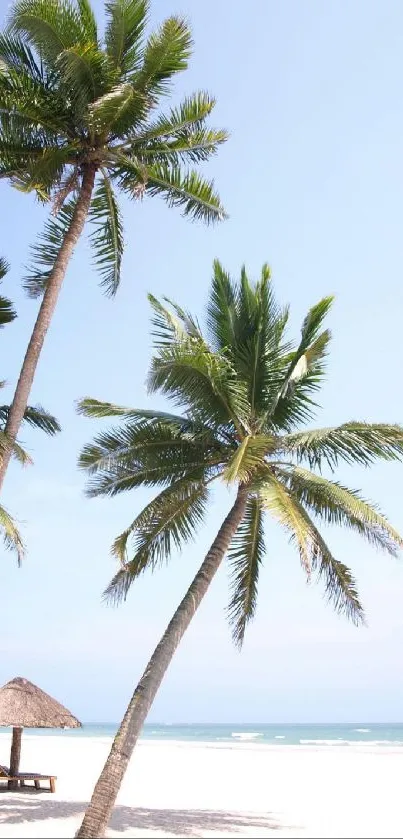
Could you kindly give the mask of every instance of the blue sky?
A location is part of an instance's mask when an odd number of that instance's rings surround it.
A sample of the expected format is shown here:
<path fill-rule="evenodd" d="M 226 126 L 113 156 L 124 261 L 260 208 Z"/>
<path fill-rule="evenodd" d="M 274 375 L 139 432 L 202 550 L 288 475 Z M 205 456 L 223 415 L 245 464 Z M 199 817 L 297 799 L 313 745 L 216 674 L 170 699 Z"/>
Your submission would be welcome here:
<path fill-rule="evenodd" d="M 174 98 L 203 87 L 218 97 L 213 123 L 228 128 L 232 137 L 209 167 L 231 218 L 212 230 L 191 224 L 157 200 L 124 205 L 126 246 L 121 290 L 113 302 L 102 297 L 84 241 L 76 251 L 42 358 L 31 397 L 59 416 L 64 432 L 54 441 L 25 430 L 22 438 L 35 458 L 35 467 L 9 470 L 3 501 L 22 523 L 30 554 L 20 571 L 9 554 L 1 554 L 0 583 L 2 594 L 2 631 L 0 635 L 0 683 L 23 674 L 65 702 L 83 721 L 117 721 L 156 642 L 195 572 L 231 500 L 224 489 L 218 492 L 205 531 L 164 569 L 140 580 L 118 611 L 101 604 L 101 593 L 115 570 L 108 546 L 149 497 L 142 490 L 114 500 L 87 501 L 76 465 L 77 453 L 99 426 L 75 415 L 74 400 L 87 395 L 135 406 L 148 405 L 144 383 L 150 352 L 148 292 L 169 295 L 202 316 L 214 256 L 236 274 L 244 261 L 253 277 L 268 260 L 280 300 L 291 303 L 294 335 L 307 308 L 328 292 L 337 296 L 329 322 L 335 337 L 317 425 L 334 424 L 350 419 L 402 421 L 401 368 L 403 229 L 403 112 L 400 99 L 403 70 L 403 8 L 400 2 L 255 0 L 247 7 L 227 0 L 198 2 L 154 2 L 153 23 L 172 12 L 186 13 L 192 24 L 196 48 L 189 71 L 178 79 Z M 367 611 L 369 628 L 355 629 L 325 606 L 319 585 L 306 586 L 295 554 L 279 530 L 267 528 L 267 559 L 261 579 L 259 609 L 240 655 L 232 646 L 224 614 L 229 586 L 224 566 L 185 638 L 149 717 L 155 721 L 397 721 L 402 719 L 403 565 L 378 554 L 350 534 L 332 532 L 330 542 L 338 557 L 353 567 Z M 32 199 L 1 185 L 2 225 L 1 252 L 13 265 L 3 289 L 18 305 L 19 320 L 1 333 L 2 376 L 13 383 L 38 306 L 21 292 L 22 268 L 46 214 Z M 384 464 L 370 470 L 343 469 L 339 477 L 377 501 L 403 532 L 401 466 Z M 4 18 L 8 5 L 2 0 L 0 8 Z"/>

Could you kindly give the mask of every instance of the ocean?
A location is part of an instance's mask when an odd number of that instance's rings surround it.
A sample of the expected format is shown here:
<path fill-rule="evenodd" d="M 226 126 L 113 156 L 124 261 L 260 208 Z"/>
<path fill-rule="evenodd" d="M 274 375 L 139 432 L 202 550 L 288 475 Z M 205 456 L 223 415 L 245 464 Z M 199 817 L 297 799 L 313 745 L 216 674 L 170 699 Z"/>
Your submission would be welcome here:
<path fill-rule="evenodd" d="M 141 737 L 142 741 L 171 741 L 187 743 L 232 744 L 252 743 L 256 745 L 275 746 L 310 746 L 317 747 L 366 745 L 371 746 L 403 746 L 403 723 L 385 723 L 381 724 L 365 723 L 337 724 L 228 724 L 156 724 L 150 723 L 145 725 Z M 81 729 L 69 729 L 62 731 L 58 729 L 25 729 L 27 734 L 47 736 L 112 738 L 117 731 L 117 724 L 84 724 Z"/>

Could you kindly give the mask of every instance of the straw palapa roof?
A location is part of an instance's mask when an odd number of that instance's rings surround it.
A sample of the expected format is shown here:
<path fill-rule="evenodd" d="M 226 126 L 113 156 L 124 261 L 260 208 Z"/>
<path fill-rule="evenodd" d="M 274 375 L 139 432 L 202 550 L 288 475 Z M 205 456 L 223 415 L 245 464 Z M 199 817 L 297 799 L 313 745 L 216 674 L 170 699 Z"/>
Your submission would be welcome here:
<path fill-rule="evenodd" d="M 74 728 L 81 727 L 80 721 L 75 717 L 63 706 L 49 695 L 25 678 L 17 677 L 5 684 L 0 690 L 0 726 L 6 726 L 44 728 Z"/>

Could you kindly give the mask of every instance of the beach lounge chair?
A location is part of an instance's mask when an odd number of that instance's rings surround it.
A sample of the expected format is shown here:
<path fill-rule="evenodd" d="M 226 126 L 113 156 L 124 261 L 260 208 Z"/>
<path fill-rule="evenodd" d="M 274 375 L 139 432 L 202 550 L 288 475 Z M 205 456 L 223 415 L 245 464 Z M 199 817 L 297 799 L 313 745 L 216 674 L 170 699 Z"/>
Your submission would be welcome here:
<path fill-rule="evenodd" d="M 50 792 L 55 793 L 55 788 L 56 776 L 44 775 L 36 773 L 19 773 L 14 777 L 9 774 L 9 768 L 5 766 L 0 765 L 0 781 L 7 781 L 10 789 L 12 784 L 15 784 L 17 788 L 19 783 L 21 789 L 22 788 L 28 786 L 27 781 L 33 781 L 36 791 L 41 789 L 40 781 L 49 781 Z"/>

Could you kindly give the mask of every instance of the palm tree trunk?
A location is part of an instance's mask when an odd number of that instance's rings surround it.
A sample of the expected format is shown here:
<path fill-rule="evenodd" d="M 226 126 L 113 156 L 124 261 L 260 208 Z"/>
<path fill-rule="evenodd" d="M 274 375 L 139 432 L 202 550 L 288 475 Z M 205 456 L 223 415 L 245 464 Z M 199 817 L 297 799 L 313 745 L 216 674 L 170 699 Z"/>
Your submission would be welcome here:
<path fill-rule="evenodd" d="M 50 325 L 71 256 L 83 230 L 89 209 L 95 180 L 96 168 L 95 164 L 87 164 L 83 176 L 81 188 L 71 221 L 48 281 L 36 321 L 29 342 L 4 430 L 11 442 L 15 441 L 26 409 L 30 392 L 45 338 Z M 3 454 L 0 465 L 0 490 L 3 483 L 12 451 L 11 446 Z"/>
<path fill-rule="evenodd" d="M 110 753 L 95 787 L 81 826 L 76 836 L 85 839 L 104 837 L 116 798 L 132 754 L 143 725 L 168 667 L 184 634 L 209 587 L 228 549 L 234 535 L 244 516 L 247 500 L 246 488 L 240 487 L 234 504 L 223 523 L 200 568 L 155 650 L 135 690 L 119 729 L 115 737 Z"/>

